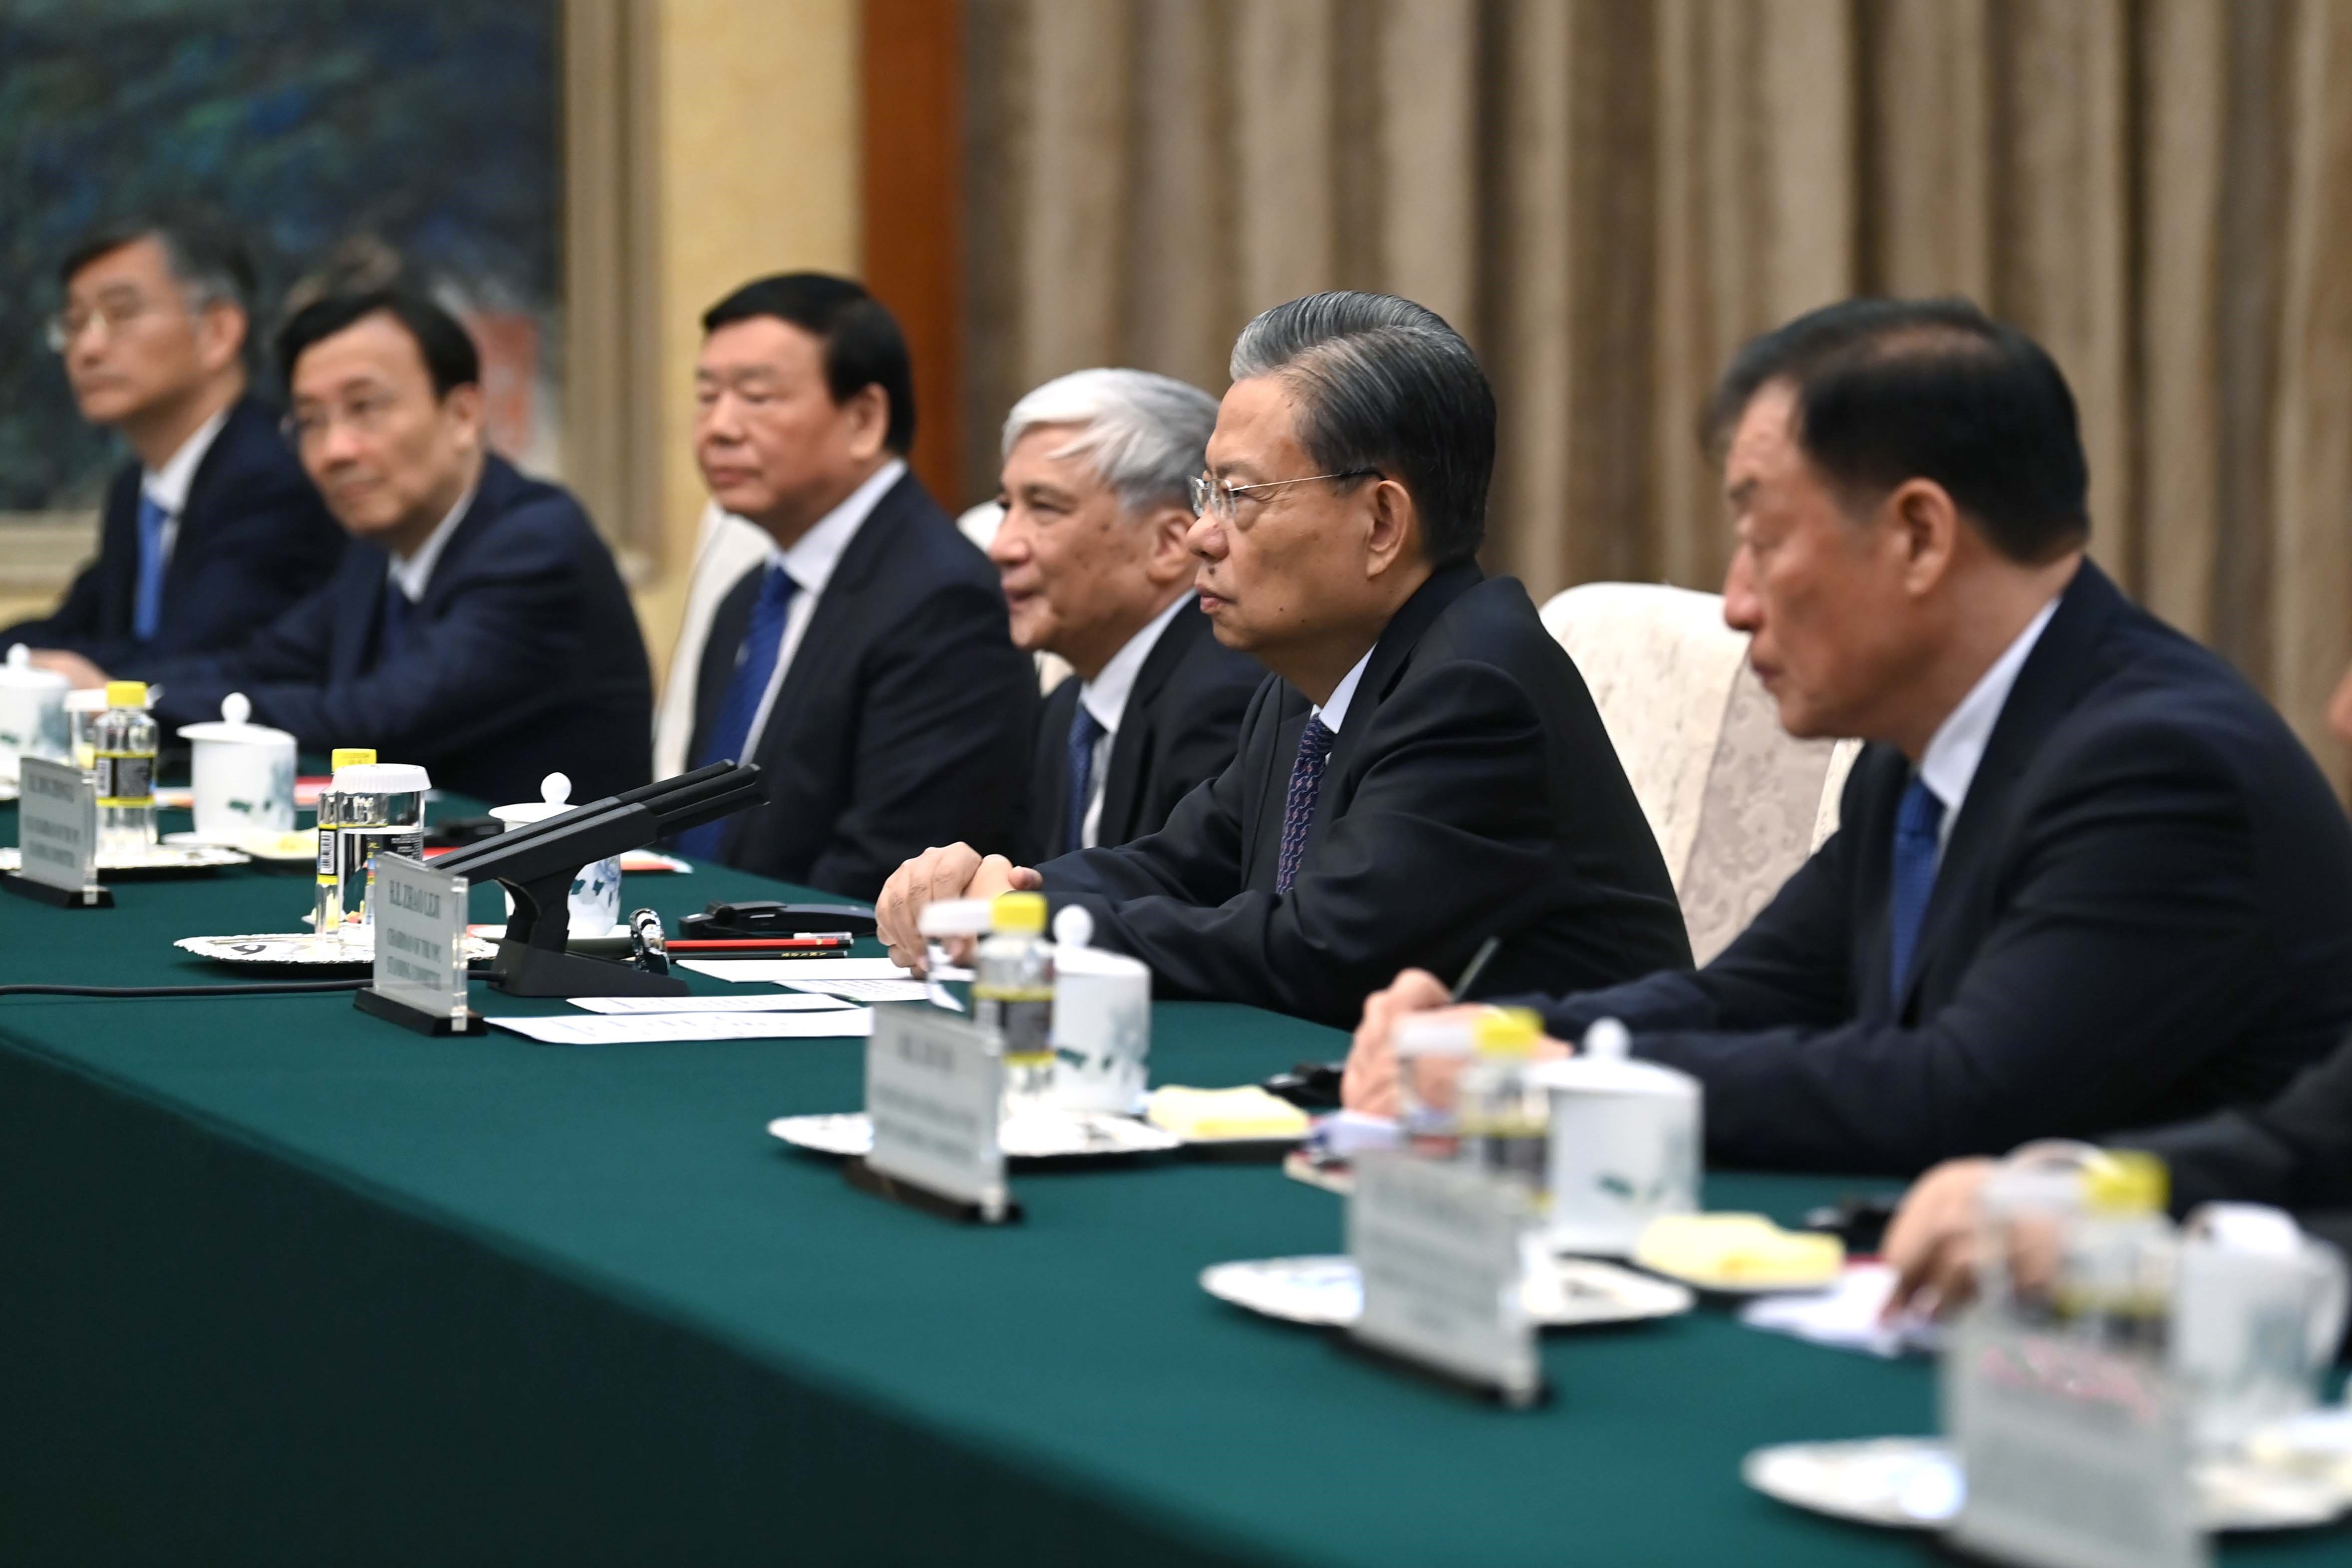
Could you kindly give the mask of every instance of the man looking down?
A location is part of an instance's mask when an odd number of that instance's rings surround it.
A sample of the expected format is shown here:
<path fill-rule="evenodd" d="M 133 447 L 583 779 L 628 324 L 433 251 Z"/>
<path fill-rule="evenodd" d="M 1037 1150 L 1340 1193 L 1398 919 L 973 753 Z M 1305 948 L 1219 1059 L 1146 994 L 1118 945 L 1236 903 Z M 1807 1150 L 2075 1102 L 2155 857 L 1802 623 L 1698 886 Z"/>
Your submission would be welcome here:
<path fill-rule="evenodd" d="M 919 910 L 931 900 L 1042 886 L 1052 903 L 1089 909 L 1099 942 L 1147 962 L 1161 994 L 1242 1001 L 1328 1022 L 1351 1020 L 1364 993 L 1404 959 L 1458 968 L 1487 935 L 1504 939 L 1487 984 L 1499 989 L 1565 971 L 1599 984 L 1689 959 L 1684 924 L 1660 854 L 1584 685 L 1516 580 L 1486 578 L 1476 564 L 1494 449 L 1495 409 L 1486 378 L 1464 341 L 1431 311 L 1393 297 L 1336 291 L 1276 306 L 1244 329 L 1194 500 L 1195 590 L 1221 643 L 1250 653 L 1273 672 L 1249 706 L 1234 763 L 1179 803 L 1161 831 L 1122 847 L 1083 849 L 1028 868 L 961 843 L 915 858 L 893 875 L 879 903 L 882 934 L 901 962 L 920 961 Z"/>
<path fill-rule="evenodd" d="M 2087 475 L 2070 392 L 2041 347 L 1959 301 L 1853 300 L 1816 310 L 1745 346 L 1727 373 L 1709 416 L 1737 538 L 1724 604 L 1790 734 L 1866 738 L 1842 798 L 1841 827 L 1721 956 L 1704 968 L 1544 1002 L 1551 1033 L 1569 1042 L 1602 1016 L 1624 1021 L 1638 1054 L 1701 1079 L 1710 1156 L 1725 1163 L 1901 1173 L 2045 1136 L 2092 1136 L 2269 1098 L 2352 1025 L 2352 831 L 2319 770 L 2276 714 L 2219 658 L 2136 608 L 2085 555 Z M 1433 977 L 1412 973 L 1367 1005 L 1348 1071 L 1347 1103 L 1382 1113 L 1396 1100 L 1387 1032 L 1398 1016 L 1445 1004 Z"/>

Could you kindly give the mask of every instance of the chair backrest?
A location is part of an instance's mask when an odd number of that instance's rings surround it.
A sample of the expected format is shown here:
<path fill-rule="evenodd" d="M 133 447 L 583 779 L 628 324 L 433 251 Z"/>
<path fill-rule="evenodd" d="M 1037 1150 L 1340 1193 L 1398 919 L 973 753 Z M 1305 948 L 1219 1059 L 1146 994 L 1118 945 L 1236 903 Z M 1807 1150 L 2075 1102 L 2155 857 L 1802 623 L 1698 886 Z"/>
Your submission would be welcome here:
<path fill-rule="evenodd" d="M 1703 964 L 1722 950 L 1835 826 L 1838 795 L 1858 743 L 1795 741 L 1779 728 L 1774 705 L 1746 664 L 1747 637 L 1724 625 L 1719 595 L 1657 585 L 1604 583 L 1568 589 L 1545 604 L 1540 616 L 1582 674 L 1661 849 L 1680 900 L 1695 957 Z"/>
<path fill-rule="evenodd" d="M 712 619 L 729 590 L 766 556 L 771 547 L 770 536 L 754 525 L 720 509 L 715 502 L 707 502 L 698 526 L 697 554 L 689 579 L 680 630 L 674 647 L 655 719 L 654 776 L 668 777 L 687 770 L 695 719 L 699 669 Z"/>

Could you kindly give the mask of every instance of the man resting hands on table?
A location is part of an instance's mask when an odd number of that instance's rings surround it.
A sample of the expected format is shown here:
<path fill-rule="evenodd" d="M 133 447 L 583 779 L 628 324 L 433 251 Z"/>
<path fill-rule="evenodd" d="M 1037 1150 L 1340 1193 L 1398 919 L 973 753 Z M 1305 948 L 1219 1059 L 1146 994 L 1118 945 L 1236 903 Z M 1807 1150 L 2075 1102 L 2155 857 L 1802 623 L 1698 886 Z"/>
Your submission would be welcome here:
<path fill-rule="evenodd" d="M 877 900 L 880 932 L 901 963 L 920 965 L 919 911 L 931 900 L 1041 887 L 1053 904 L 1087 907 L 1100 943 L 1146 961 L 1160 994 L 1241 1001 L 1330 1023 L 1353 1023 L 1364 994 L 1409 961 L 1459 967 L 1489 933 L 1506 937 L 1490 984 L 1525 987 L 1562 973 L 1596 986 L 1690 961 L 1685 928 L 1660 854 L 1583 683 L 1516 581 L 1485 578 L 1476 564 L 1494 449 L 1495 405 L 1465 342 L 1431 311 L 1388 296 L 1334 292 L 1276 306 L 1243 331 L 1193 505 L 1198 601 L 1223 645 L 1249 652 L 1274 672 L 1251 700 L 1234 762 L 1179 801 L 1162 829 L 1123 846 L 1079 849 L 1029 869 L 963 844 L 931 850 L 901 867 Z"/>
<path fill-rule="evenodd" d="M 1866 739 L 1841 800 L 1841 826 L 1724 953 L 1706 967 L 1543 1002 L 1551 1034 L 1570 1041 L 1602 1016 L 1624 1022 L 1637 1055 L 1694 1074 L 1704 1083 L 1708 1153 L 1721 1163 L 1912 1173 L 1949 1156 L 1995 1152 L 2041 1136 L 2094 1137 L 2269 1099 L 2352 1026 L 2352 827 L 2311 758 L 2274 712 L 2218 658 L 2137 609 L 2085 556 L 2087 475 L 2071 396 L 2053 362 L 2033 342 L 1958 301 L 1856 300 L 1820 310 L 1745 347 L 1727 374 L 1712 411 L 1737 538 L 1724 607 L 1792 735 Z M 1396 1100 L 1387 1028 L 1396 1016 L 1445 1004 L 1434 977 L 1410 973 L 1367 1005 L 1343 1092 L 1352 1109 L 1386 1113 Z"/>

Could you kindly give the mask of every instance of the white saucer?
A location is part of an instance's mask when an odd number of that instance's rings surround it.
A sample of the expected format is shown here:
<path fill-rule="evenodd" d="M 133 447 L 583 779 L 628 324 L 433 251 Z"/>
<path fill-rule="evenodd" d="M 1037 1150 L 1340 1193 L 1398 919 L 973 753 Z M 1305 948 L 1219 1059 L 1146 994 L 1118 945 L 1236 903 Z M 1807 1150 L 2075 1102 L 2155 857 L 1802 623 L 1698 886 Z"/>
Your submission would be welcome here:
<path fill-rule="evenodd" d="M 1166 1152 L 1181 1146 L 1181 1139 L 1135 1119 L 1103 1113 L 1024 1117 L 1005 1124 L 1000 1135 L 1000 1144 L 1008 1159 L 1081 1160 Z M 778 1118 L 768 1124 L 769 1134 L 799 1148 L 839 1157 L 863 1156 L 871 1151 L 873 1134 L 870 1118 L 860 1112 Z"/>
<path fill-rule="evenodd" d="M 1361 1280 L 1355 1262 L 1346 1256 L 1311 1256 L 1232 1262 L 1210 1267 L 1199 1276 L 1202 1289 L 1223 1300 L 1278 1320 L 1315 1326 L 1344 1326 L 1361 1315 Z M 1531 1320 L 1549 1328 L 1632 1321 L 1678 1315 L 1692 1310 L 1696 1298 L 1689 1289 L 1596 1260 L 1562 1258 L 1548 1272 L 1530 1274 L 1524 1285 L 1524 1302 Z"/>

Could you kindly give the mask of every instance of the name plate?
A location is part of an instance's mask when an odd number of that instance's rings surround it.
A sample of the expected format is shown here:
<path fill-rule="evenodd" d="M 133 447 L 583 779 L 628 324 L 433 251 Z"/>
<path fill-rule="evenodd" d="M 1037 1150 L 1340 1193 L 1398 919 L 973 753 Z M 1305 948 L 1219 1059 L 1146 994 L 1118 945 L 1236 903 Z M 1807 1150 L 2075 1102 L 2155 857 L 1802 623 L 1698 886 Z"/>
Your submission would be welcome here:
<path fill-rule="evenodd" d="M 1366 1345 L 1496 1394 L 1516 1408 L 1535 1405 L 1544 1394 L 1534 1329 L 1524 1306 L 1524 1241 L 1529 1223 L 1523 1194 L 1476 1171 L 1393 1152 L 1369 1151 L 1357 1157 L 1347 1223 L 1349 1247 L 1362 1279 L 1363 1310 L 1349 1332 Z"/>
<path fill-rule="evenodd" d="M 21 758 L 19 787 L 20 874 L 24 879 L 78 895 L 96 886 L 97 812 L 95 788 L 89 776 L 74 766 L 45 759 Z"/>
<path fill-rule="evenodd" d="M 1946 1421 L 1966 1479 L 1966 1499 L 1949 1533 L 1955 1543 L 1975 1552 L 2039 1568 L 2203 1568 L 2210 1560 L 2190 1482 L 2185 1402 L 2175 1382 L 2160 1366 L 2056 1332 L 2023 1329 L 1979 1312 L 1960 1327 L 1942 1368 Z"/>
<path fill-rule="evenodd" d="M 871 1170 L 978 1210 L 987 1224 L 1004 1220 L 1010 1206 L 1003 1156 L 998 1140 L 1002 1106 L 1003 1064 L 993 1035 L 967 1018 L 920 1004 L 877 1005 L 866 1054 L 866 1106 L 874 1134 L 866 1164 Z"/>
<path fill-rule="evenodd" d="M 381 999 L 450 1023 L 461 1032 L 470 1024 L 464 937 L 468 906 L 468 880 L 461 875 L 439 871 L 405 856 L 380 852 L 375 858 L 373 989 Z"/>

